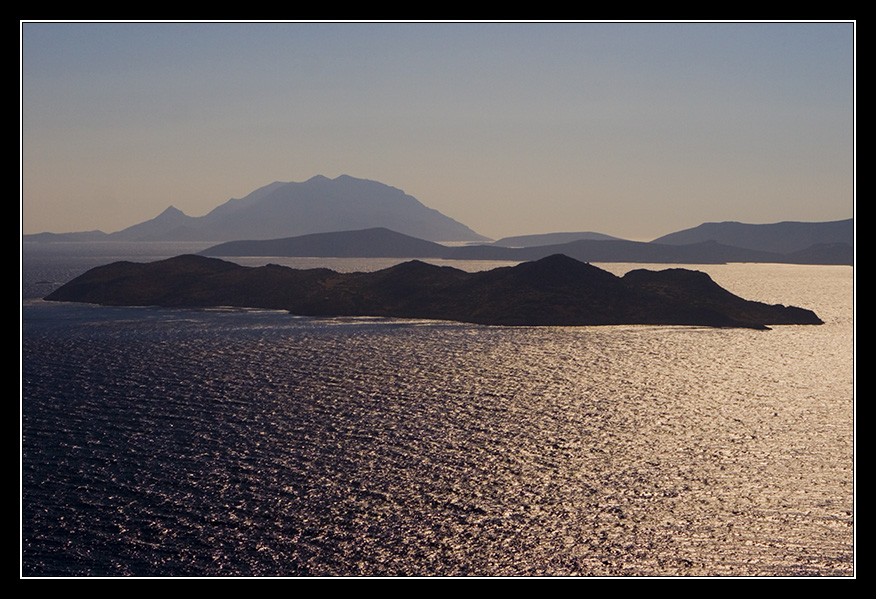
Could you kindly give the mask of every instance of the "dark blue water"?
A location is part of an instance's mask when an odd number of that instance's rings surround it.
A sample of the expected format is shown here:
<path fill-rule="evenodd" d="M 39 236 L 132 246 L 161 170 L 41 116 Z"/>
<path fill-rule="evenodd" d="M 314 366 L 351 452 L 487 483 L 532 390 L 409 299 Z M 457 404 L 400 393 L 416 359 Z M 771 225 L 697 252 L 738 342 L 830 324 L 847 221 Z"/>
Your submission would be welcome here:
<path fill-rule="evenodd" d="M 278 312 L 97 307 L 32 300 L 47 286 L 103 256 L 53 256 L 46 252 L 27 265 L 22 306 L 22 574 L 26 576 L 135 576 L 716 575 L 848 576 L 854 573 L 854 466 L 851 289 L 850 269 L 779 266 L 734 270 L 726 276 L 769 285 L 761 292 L 814 308 L 828 323 L 821 327 L 782 327 L 766 332 L 667 327 L 510 328 L 385 319 L 307 319 Z"/>

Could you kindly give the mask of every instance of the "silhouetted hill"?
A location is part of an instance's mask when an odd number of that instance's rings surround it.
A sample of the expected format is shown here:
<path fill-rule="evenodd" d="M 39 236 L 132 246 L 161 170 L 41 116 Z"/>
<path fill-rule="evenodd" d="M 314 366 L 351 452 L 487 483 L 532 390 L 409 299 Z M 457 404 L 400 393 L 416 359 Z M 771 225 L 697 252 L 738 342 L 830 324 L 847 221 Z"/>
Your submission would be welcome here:
<path fill-rule="evenodd" d="M 230 200 L 201 217 L 190 217 L 171 207 L 156 218 L 112 234 L 111 239 L 137 241 L 225 241 L 249 239 L 260 240 L 297 236 L 306 234 L 378 227 L 386 227 L 402 233 L 433 241 L 483 241 L 487 239 L 462 224 L 424 205 L 415 198 L 398 189 L 378 182 L 343 175 L 332 180 L 320 175 L 303 182 L 274 183 L 256 190 L 244 198 Z"/>
<path fill-rule="evenodd" d="M 48 301 L 71 301 L 113 305 L 193 307 L 224 306 L 282 309 L 298 315 L 319 316 L 373 316 L 447 320 L 496 325 L 579 325 L 650 324 L 766 328 L 770 324 L 821 324 L 812 311 L 746 301 L 717 286 L 707 275 L 678 269 L 660 272 L 635 271 L 622 278 L 595 267 L 562 255 L 549 256 L 538 261 L 474 273 L 412 261 L 372 273 L 341 274 L 327 269 L 296 270 L 281 266 L 245 267 L 213 258 L 189 255 L 147 264 L 120 262 L 92 269 L 48 295 Z"/>
<path fill-rule="evenodd" d="M 751 224 L 735 222 L 705 223 L 693 228 L 672 233 L 653 240 L 653 243 L 669 245 L 686 245 L 711 241 L 735 247 L 784 254 L 802 251 L 817 245 L 842 243 L 852 247 L 854 243 L 854 223 L 853 218 L 839 221 L 823 222 L 796 222 L 790 221 L 767 224 Z"/>

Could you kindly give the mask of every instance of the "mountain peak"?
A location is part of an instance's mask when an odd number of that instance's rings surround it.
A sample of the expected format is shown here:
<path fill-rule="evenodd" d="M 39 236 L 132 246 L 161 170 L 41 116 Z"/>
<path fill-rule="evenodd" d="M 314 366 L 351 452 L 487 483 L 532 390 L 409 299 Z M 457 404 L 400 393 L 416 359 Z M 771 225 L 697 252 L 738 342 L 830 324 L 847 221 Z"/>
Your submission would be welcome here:
<path fill-rule="evenodd" d="M 186 216 L 184 212 L 183 212 L 172 205 L 169 205 L 159 216 L 159 218 L 169 216 Z"/>

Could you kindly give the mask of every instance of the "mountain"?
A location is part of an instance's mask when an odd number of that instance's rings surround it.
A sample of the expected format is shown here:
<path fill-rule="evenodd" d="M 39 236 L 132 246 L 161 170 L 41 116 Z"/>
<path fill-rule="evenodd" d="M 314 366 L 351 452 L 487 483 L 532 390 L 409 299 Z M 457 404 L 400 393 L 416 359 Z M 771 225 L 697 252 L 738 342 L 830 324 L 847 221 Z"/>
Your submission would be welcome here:
<path fill-rule="evenodd" d="M 633 271 L 622 277 L 560 254 L 513 266 L 472 273 L 413 260 L 375 272 L 341 274 L 328 269 L 298 270 L 276 265 L 246 267 L 209 257 L 186 255 L 151 263 L 118 262 L 89 270 L 47 296 L 46 300 L 134 306 L 197 307 L 229 306 L 287 310 L 292 314 L 310 316 L 366 316 L 448 320 L 490 325 L 521 326 L 650 324 L 756 328 L 765 329 L 771 324 L 819 324 L 823 323 L 811 310 L 742 300 L 717 285 L 704 273 L 680 269 L 661 271 Z"/>
<path fill-rule="evenodd" d="M 109 235 L 111 239 L 130 241 L 225 241 L 247 239 L 259 240 L 345 230 L 383 227 L 431 241 L 483 241 L 487 239 L 460 223 L 424 205 L 415 198 L 398 189 L 378 182 L 343 175 L 333 180 L 319 175 L 303 182 L 276 182 L 258 189 L 243 198 L 230 200 L 201 217 L 189 217 L 171 206 L 156 218 Z"/>
<path fill-rule="evenodd" d="M 803 251 L 817 245 L 838 244 L 854 245 L 854 219 L 847 219 L 838 221 L 822 222 L 799 222 L 789 221 L 767 224 L 751 224 L 736 222 L 704 223 L 696 227 L 669 234 L 655 239 L 652 243 L 668 245 L 684 245 L 712 241 L 726 245 L 747 249 L 785 254 Z"/>
<path fill-rule="evenodd" d="M 109 239 L 129 241 L 179 241 L 188 240 L 193 236 L 197 236 L 196 232 L 198 219 L 186 215 L 171 205 L 155 218 L 127 228 L 122 231 L 109 235 Z"/>

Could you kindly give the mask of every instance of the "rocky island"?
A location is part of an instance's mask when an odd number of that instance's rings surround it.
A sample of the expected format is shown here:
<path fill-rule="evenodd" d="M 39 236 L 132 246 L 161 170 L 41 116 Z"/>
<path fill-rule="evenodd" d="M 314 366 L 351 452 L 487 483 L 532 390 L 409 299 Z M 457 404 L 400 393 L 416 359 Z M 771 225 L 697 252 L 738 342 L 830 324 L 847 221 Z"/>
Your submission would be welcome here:
<path fill-rule="evenodd" d="M 765 329 L 770 325 L 823 324 L 812 310 L 745 300 L 720 287 L 705 273 L 684 269 L 671 269 L 660 271 L 634 270 L 621 277 L 558 253 L 535 261 L 481 272 L 469 272 L 414 260 L 375 272 L 340 273 L 324 268 L 299 270 L 276 265 L 248 267 L 206 256 L 185 255 L 150 263 L 118 262 L 92 269 L 49 294 L 45 300 L 120 306 L 207 307 L 226 306 L 284 310 L 301 316 L 368 316 L 459 321 L 487 325 L 544 326 L 620 325 L 624 324 L 679 325 Z"/>

